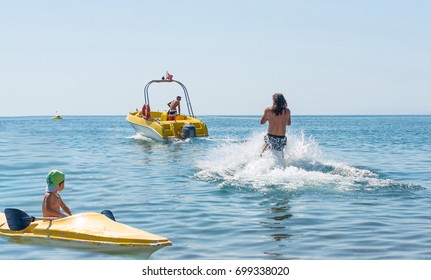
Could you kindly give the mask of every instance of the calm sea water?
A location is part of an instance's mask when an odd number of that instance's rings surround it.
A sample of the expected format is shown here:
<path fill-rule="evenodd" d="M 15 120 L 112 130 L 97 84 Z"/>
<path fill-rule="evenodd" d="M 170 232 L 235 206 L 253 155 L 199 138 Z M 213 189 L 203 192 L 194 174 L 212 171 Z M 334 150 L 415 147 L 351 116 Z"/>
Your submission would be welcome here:
<path fill-rule="evenodd" d="M 45 187 L 45 176 L 52 169 L 62 169 L 66 175 L 66 184 L 62 197 L 74 213 L 111 209 L 118 221 L 169 238 L 174 244 L 153 254 L 152 259 L 431 259 L 431 116 L 294 116 L 288 132 L 288 145 L 283 155 L 266 152 L 259 156 L 266 127 L 259 125 L 259 116 L 209 116 L 201 118 L 208 124 L 210 137 L 165 144 L 137 136 L 123 116 L 90 117 L 66 116 L 64 120 L 54 121 L 47 117 L 0 117 L 0 209 L 11 207 L 19 208 L 35 216 L 41 216 L 41 203 Z M 103 254 L 87 251 L 16 243 L 0 236 L 1 259 L 140 259 L 139 255 Z"/>

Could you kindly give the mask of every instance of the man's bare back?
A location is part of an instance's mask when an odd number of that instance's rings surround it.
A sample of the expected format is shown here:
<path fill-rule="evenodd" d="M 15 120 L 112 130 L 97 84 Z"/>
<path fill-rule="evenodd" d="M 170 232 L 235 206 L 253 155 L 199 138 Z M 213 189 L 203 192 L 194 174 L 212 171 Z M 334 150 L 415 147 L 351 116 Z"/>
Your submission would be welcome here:
<path fill-rule="evenodd" d="M 291 121 L 290 110 L 286 107 L 281 114 L 277 116 L 273 111 L 274 107 L 273 106 L 265 109 L 264 114 L 261 119 L 260 123 L 265 124 L 267 120 L 269 124 L 268 127 L 268 134 L 270 134 L 276 136 L 285 136 L 286 132 L 286 126 L 291 125 Z"/>

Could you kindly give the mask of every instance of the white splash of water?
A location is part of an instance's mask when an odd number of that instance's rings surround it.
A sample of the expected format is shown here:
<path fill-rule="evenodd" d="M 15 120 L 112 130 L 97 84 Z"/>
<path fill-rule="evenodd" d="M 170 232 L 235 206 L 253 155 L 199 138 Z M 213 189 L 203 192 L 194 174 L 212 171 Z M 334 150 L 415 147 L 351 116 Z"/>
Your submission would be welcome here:
<path fill-rule="evenodd" d="M 290 189 L 294 189 L 310 187 L 315 188 L 320 187 L 342 190 L 358 189 L 364 186 L 383 187 L 392 185 L 394 181 L 378 179 L 378 175 L 369 170 L 357 168 L 345 163 L 333 162 L 325 159 L 324 154 L 316 141 L 311 137 L 305 137 L 303 132 L 291 132 L 288 136 L 286 148 L 281 152 L 267 150 L 261 155 L 264 133 L 254 134 L 250 138 L 240 142 L 231 141 L 221 142 L 219 146 L 209 151 L 206 158 L 198 162 L 197 167 L 201 170 L 194 175 L 201 180 L 219 183 L 220 187 L 230 186 L 256 188 L 260 189 L 275 186 Z"/>
<path fill-rule="evenodd" d="M 156 141 L 152 139 L 145 136 L 141 134 L 138 133 L 132 136 L 126 137 L 130 139 L 141 140 L 151 142 Z"/>
<path fill-rule="evenodd" d="M 134 135 L 126 138 L 137 140 L 146 142 L 151 143 L 162 143 L 162 141 L 152 139 L 141 134 L 138 133 Z M 192 141 L 191 138 L 182 139 L 178 138 L 171 138 L 167 140 L 173 144 L 183 143 L 187 143 L 191 141 Z"/>

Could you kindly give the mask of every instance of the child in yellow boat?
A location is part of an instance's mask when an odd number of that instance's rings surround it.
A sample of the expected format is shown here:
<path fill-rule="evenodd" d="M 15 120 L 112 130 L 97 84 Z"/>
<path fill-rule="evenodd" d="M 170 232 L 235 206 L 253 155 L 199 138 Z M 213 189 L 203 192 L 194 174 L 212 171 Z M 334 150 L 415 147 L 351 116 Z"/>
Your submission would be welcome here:
<path fill-rule="evenodd" d="M 47 184 L 46 191 L 45 195 L 43 199 L 42 207 L 43 217 L 57 217 L 59 218 L 66 217 L 69 215 L 72 215 L 72 213 L 65 203 L 64 203 L 59 194 L 64 188 L 64 184 L 65 177 L 64 173 L 58 170 L 53 170 L 48 173 L 46 178 Z M 61 213 L 60 208 L 64 210 L 68 215 Z"/>

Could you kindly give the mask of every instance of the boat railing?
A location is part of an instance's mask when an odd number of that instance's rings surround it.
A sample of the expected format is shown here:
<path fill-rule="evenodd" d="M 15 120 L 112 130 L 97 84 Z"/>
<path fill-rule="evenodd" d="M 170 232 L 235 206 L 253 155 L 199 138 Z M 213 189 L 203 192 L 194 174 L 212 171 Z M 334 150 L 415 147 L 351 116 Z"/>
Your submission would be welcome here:
<path fill-rule="evenodd" d="M 170 83 L 174 82 L 180 85 L 182 88 L 183 89 L 189 116 L 193 117 L 194 119 L 194 115 L 190 99 L 187 89 L 184 84 L 176 80 L 153 80 L 146 84 L 146 85 L 144 88 L 144 100 L 145 104 L 149 104 L 149 95 L 148 91 L 149 87 L 152 83 Z"/>

